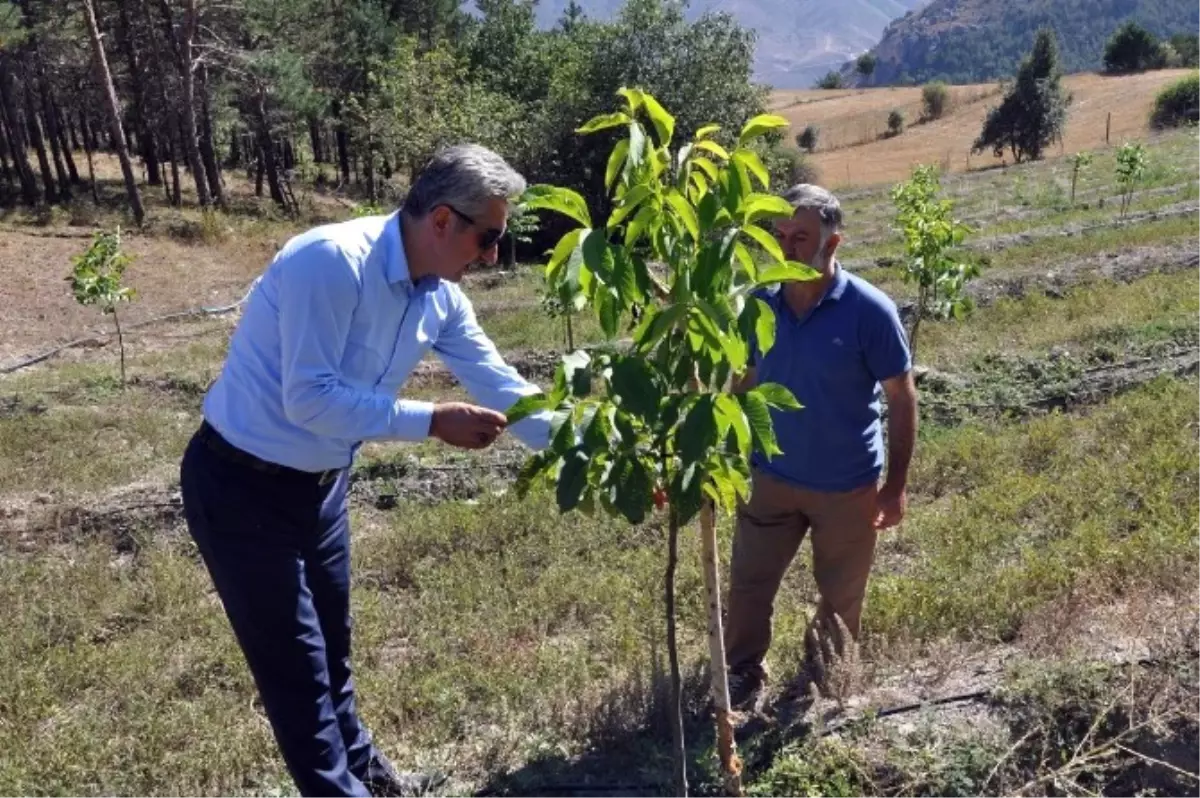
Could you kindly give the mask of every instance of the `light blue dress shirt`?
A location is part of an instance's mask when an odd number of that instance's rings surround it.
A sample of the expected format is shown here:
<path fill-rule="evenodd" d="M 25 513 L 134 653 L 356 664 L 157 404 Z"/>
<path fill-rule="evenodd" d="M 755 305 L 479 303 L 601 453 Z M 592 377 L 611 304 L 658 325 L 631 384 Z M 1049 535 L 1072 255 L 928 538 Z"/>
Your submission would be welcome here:
<path fill-rule="evenodd" d="M 362 441 L 423 440 L 429 435 L 433 403 L 396 398 L 409 375 L 425 354 L 432 349 L 479 403 L 502 413 L 521 397 L 539 391 L 504 361 L 477 321 L 471 304 L 458 285 L 431 277 L 412 283 L 402 242 L 398 212 L 317 227 L 287 241 L 253 288 L 233 336 L 224 368 L 202 402 L 205 419 L 230 443 L 262 459 L 308 472 L 347 467 Z M 550 416 L 548 411 L 525 418 L 508 429 L 533 449 L 548 445 Z"/>

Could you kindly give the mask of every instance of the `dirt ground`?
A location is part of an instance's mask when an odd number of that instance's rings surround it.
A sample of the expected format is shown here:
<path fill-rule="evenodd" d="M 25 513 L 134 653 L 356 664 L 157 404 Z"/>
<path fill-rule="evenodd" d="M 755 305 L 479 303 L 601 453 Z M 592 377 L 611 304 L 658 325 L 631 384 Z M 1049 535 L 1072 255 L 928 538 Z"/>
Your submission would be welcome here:
<path fill-rule="evenodd" d="M 945 116 L 935 122 L 916 124 L 921 108 L 921 87 L 894 87 L 828 92 L 817 90 L 775 92 L 768 104 L 791 123 L 788 143 L 809 124 L 820 126 L 819 145 L 812 159 L 827 184 L 839 187 L 867 185 L 904 178 L 916 163 L 937 163 L 954 172 L 982 169 L 1002 163 L 990 153 L 969 154 L 989 108 L 999 103 L 998 83 L 951 86 L 951 106 Z M 1163 70 L 1128 76 L 1106 76 L 1087 72 L 1064 77 L 1063 84 L 1072 95 L 1062 153 L 1120 145 L 1123 141 L 1146 138 L 1148 117 L 1157 92 L 1164 86 L 1188 74 L 1189 70 Z M 908 125 L 902 135 L 887 139 L 878 138 L 887 128 L 886 118 L 893 107 L 902 111 Z M 1111 124 L 1106 145 L 1106 125 L 1111 112 Z"/>

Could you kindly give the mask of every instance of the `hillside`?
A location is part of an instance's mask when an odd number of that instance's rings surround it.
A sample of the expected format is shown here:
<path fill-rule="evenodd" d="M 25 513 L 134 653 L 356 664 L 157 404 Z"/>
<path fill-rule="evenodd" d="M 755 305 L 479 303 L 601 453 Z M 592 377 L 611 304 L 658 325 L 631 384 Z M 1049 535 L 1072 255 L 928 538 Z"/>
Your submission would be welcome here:
<path fill-rule="evenodd" d="M 1048 26 L 1056 30 L 1064 69 L 1069 72 L 1099 69 L 1105 42 L 1119 24 L 1132 18 L 1160 37 L 1179 32 L 1195 32 L 1200 24 L 1200 12 L 1194 0 L 1032 0 L 1016 3 L 993 0 L 935 0 L 920 11 L 909 13 L 888 25 L 874 51 L 879 61 L 871 82 L 880 85 L 941 79 L 958 83 L 988 80 L 1011 75 L 1024 54 L 1030 49 L 1037 28 Z"/>
<path fill-rule="evenodd" d="M 924 0 L 694 0 L 685 11 L 690 20 L 708 12 L 728 12 L 739 22 L 757 33 L 756 80 L 778 88 L 810 87 L 816 78 L 869 48 L 877 41 L 888 22 L 924 4 Z M 589 18 L 608 20 L 618 13 L 624 0 L 577 0 Z M 543 0 L 537 4 L 538 23 L 543 27 L 551 27 L 561 16 L 568 0 Z"/>
<path fill-rule="evenodd" d="M 981 128 L 987 110 L 1002 99 L 996 83 L 951 86 L 951 104 L 942 119 L 914 125 L 921 112 L 921 90 L 916 87 L 888 87 L 834 91 L 776 91 L 770 97 L 769 108 L 790 121 L 789 141 L 808 124 L 820 128 L 818 146 L 812 160 L 825 184 L 837 188 L 902 180 L 916 163 L 939 163 L 947 173 L 977 170 L 1002 163 L 989 152 L 971 155 L 970 149 Z M 1160 70 L 1135 75 L 1108 76 L 1089 73 L 1068 75 L 1063 82 L 1074 99 L 1069 107 L 1062 149 L 1055 147 L 1050 155 L 1116 146 L 1124 141 L 1143 138 L 1155 95 L 1165 85 L 1189 73 L 1185 70 Z M 909 124 L 899 137 L 882 138 L 891 109 L 899 109 Z M 1109 146 L 1105 141 L 1106 124 L 1109 128 Z"/>

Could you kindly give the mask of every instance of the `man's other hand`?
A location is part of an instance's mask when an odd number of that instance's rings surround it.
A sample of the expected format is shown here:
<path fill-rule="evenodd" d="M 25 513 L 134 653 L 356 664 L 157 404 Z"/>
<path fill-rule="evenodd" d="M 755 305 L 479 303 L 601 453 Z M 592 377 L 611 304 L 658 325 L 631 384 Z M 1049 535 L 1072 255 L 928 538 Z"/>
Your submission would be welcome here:
<path fill-rule="evenodd" d="M 906 510 L 906 489 L 902 486 L 898 488 L 885 482 L 877 497 L 877 509 L 876 518 L 874 523 L 877 530 L 884 530 L 898 525 L 903 518 Z"/>
<path fill-rule="evenodd" d="M 458 402 L 437 404 L 434 409 L 430 429 L 430 435 L 450 445 L 467 449 L 481 449 L 490 446 L 505 428 L 507 421 L 503 414 L 479 406 Z"/>

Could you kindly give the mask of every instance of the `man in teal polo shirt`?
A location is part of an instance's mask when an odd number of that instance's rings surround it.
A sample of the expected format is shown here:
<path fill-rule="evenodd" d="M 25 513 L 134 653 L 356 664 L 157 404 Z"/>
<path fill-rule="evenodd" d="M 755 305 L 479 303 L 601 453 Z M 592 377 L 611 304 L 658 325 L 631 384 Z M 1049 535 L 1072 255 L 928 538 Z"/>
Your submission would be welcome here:
<path fill-rule="evenodd" d="M 776 340 L 767 355 L 758 355 L 742 386 L 777 381 L 790 389 L 804 408 L 797 411 L 771 411 L 782 454 L 771 459 L 755 454 L 751 498 L 739 511 L 733 546 L 726 644 L 732 700 L 740 708 L 757 708 L 768 673 L 764 660 L 770 644 L 774 598 L 805 535 L 811 530 L 814 576 L 821 598 L 806 638 L 809 671 L 820 680 L 822 656 L 845 650 L 842 626 L 856 639 L 878 532 L 899 523 L 905 512 L 907 474 L 916 436 L 917 402 L 907 338 L 894 303 L 881 291 L 840 267 L 835 255 L 841 237 L 842 213 L 838 200 L 824 188 L 801 183 L 784 194 L 796 213 L 776 225 L 776 236 L 788 257 L 811 265 L 823 274 L 819 280 L 787 283 L 760 295 L 776 313 Z M 885 462 L 880 400 L 885 393 L 889 405 L 886 479 L 879 485 Z"/>

